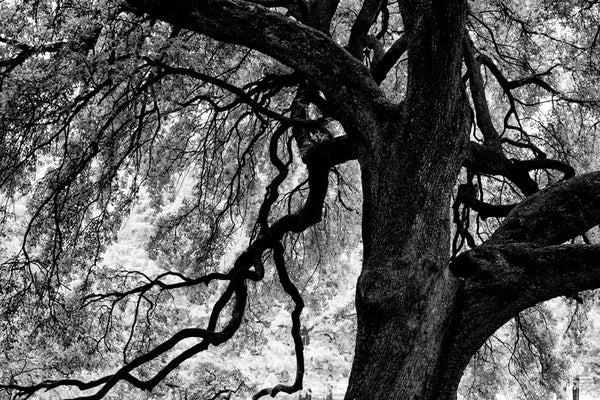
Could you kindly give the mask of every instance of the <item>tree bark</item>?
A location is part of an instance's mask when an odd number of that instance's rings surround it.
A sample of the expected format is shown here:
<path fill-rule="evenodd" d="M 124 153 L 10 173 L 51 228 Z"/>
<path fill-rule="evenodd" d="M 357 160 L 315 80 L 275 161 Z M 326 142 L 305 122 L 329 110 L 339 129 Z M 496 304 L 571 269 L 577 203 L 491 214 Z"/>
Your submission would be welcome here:
<path fill-rule="evenodd" d="M 450 252 L 449 222 L 450 196 L 467 149 L 469 120 L 464 93 L 461 88 L 462 32 L 465 11 L 462 2 L 432 3 L 424 10 L 414 4 L 408 4 L 403 16 L 406 21 L 416 21 L 408 28 L 420 31 L 406 33 L 416 38 L 409 47 L 409 84 L 403 115 L 378 136 L 383 138 L 380 146 L 375 145 L 369 153 L 358 156 L 362 174 L 364 203 L 363 214 L 364 266 L 358 282 L 356 300 L 358 328 L 355 356 L 346 399 L 453 399 L 462 373 L 446 374 L 451 365 L 448 350 L 452 332 L 459 282 L 448 270 L 447 263 Z"/>

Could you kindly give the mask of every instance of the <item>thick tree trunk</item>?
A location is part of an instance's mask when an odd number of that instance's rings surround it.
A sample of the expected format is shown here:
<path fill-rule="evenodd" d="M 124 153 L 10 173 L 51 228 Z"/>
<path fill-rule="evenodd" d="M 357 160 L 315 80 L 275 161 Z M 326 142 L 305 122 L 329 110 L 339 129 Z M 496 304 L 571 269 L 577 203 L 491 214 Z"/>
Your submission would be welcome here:
<path fill-rule="evenodd" d="M 426 123 L 424 114 L 419 118 L 422 123 L 415 123 L 408 116 L 395 123 L 391 123 L 381 137 L 390 138 L 371 151 L 367 150 L 359 158 L 363 175 L 364 209 L 363 233 L 364 243 L 364 264 L 357 288 L 356 302 L 358 317 L 358 330 L 355 357 L 346 399 L 451 399 L 455 397 L 463 366 L 456 366 L 449 355 L 459 282 L 449 271 L 450 240 L 449 215 L 451 191 L 458 175 L 466 146 L 468 121 L 465 115 L 461 95 L 456 95 L 454 107 L 442 118 Z"/>
<path fill-rule="evenodd" d="M 370 238 L 365 247 L 365 260 L 357 291 L 358 333 L 354 364 L 346 399 L 442 399 L 440 391 L 449 383 L 439 382 L 440 369 L 444 367 L 445 341 L 451 322 L 457 283 L 447 268 L 450 241 L 448 220 L 450 181 L 449 176 L 457 173 L 455 166 L 447 166 L 445 171 L 437 171 L 441 179 L 435 180 L 429 175 L 419 179 L 418 174 L 397 164 L 389 163 L 386 171 L 378 171 L 380 175 L 396 175 L 396 179 L 383 180 L 388 193 L 382 200 L 386 203 L 367 204 L 365 213 L 372 221 L 365 221 L 365 229 L 370 229 Z M 413 188 L 394 195 L 400 187 Z M 366 179 L 366 186 L 375 184 L 372 179 Z M 455 390 L 458 382 L 451 382 L 451 391 Z"/>
<path fill-rule="evenodd" d="M 461 80 L 462 42 L 466 4 L 459 2 L 404 3 L 402 11 L 408 29 L 414 31 L 416 40 L 409 45 L 408 86 L 402 115 L 387 124 L 379 136 L 382 141 L 374 143 L 359 156 L 362 174 L 364 203 L 363 214 L 364 266 L 357 286 L 356 303 L 358 318 L 358 329 L 354 363 L 346 400 L 370 399 L 441 400 L 455 398 L 463 366 L 450 353 L 458 304 L 459 282 L 448 270 L 450 236 L 449 221 L 450 199 L 466 150 L 469 121 Z"/>

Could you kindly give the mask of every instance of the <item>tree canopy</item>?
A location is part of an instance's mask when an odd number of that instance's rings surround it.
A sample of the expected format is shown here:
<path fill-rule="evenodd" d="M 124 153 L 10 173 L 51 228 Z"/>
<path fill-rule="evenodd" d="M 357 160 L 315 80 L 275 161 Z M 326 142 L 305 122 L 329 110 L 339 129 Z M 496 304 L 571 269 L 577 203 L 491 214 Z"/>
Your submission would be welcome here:
<path fill-rule="evenodd" d="M 266 339 L 257 326 L 282 329 L 273 335 L 294 350 L 295 370 L 286 382 L 271 382 L 255 390 L 254 398 L 301 391 L 306 370 L 304 308 L 325 327 L 343 327 L 357 334 L 346 399 L 454 399 L 468 362 L 486 353 L 486 341 L 509 320 L 518 331 L 544 337 L 534 326 L 548 311 L 519 314 L 538 303 L 561 296 L 581 301 L 579 292 L 600 287 L 600 248 L 596 231 L 600 220 L 600 165 L 598 161 L 600 4 L 592 0 L 555 1 L 429 0 L 388 2 L 380 0 L 31 0 L 0 1 L 0 269 L 1 344 L 5 357 L 0 387 L 15 397 L 29 398 L 49 390 L 82 399 L 99 399 L 120 391 L 120 382 L 147 392 L 171 384 L 170 377 L 191 359 L 202 360 L 189 371 L 198 380 L 185 382 L 201 398 L 221 395 L 202 387 L 251 389 L 243 372 L 225 365 Z M 343 354 L 355 343 L 340 334 L 330 341 Z M 354 289 L 354 275 L 359 275 L 353 307 L 341 293 Z"/>

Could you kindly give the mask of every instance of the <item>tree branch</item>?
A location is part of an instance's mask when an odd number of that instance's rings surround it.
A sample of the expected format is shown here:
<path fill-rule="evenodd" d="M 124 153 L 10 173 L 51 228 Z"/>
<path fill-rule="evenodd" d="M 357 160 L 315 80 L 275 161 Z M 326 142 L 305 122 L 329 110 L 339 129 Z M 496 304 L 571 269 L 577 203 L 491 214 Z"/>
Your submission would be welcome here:
<path fill-rule="evenodd" d="M 227 43 L 238 44 L 259 51 L 276 59 L 288 66 L 300 72 L 325 94 L 340 114 L 334 117 L 344 124 L 352 122 L 357 131 L 368 132 L 376 122 L 373 112 L 378 106 L 386 105 L 387 101 L 366 67 L 338 45 L 329 37 L 323 33 L 263 7 L 240 0 L 206 0 L 202 1 L 180 0 L 129 0 L 128 3 L 134 11 L 147 13 L 154 17 Z"/>
<path fill-rule="evenodd" d="M 367 38 L 369 30 L 374 23 L 382 7 L 382 0 L 365 0 L 354 23 L 351 30 L 348 46 L 347 46 L 349 53 L 362 62 L 363 57 L 363 51 L 367 44 Z"/>
<path fill-rule="evenodd" d="M 239 101 L 249 105 L 255 111 L 271 118 L 294 125 L 315 126 L 315 122 L 307 119 L 289 118 L 284 116 L 260 104 L 251 97 L 249 93 L 238 87 L 218 78 L 205 74 L 190 68 L 174 67 L 166 64 L 162 62 L 145 57 L 144 60 L 150 65 L 160 68 L 166 75 L 183 75 L 209 83 L 226 90 L 232 93 L 238 97 Z"/>
<path fill-rule="evenodd" d="M 496 218 L 506 217 L 508 214 L 515 206 L 514 204 L 502 205 L 497 205 L 486 203 L 478 199 L 477 198 L 473 185 L 469 184 L 461 184 L 458 188 L 456 201 L 460 202 L 478 213 L 479 217 L 486 219 L 490 217 L 498 217 Z"/>
<path fill-rule="evenodd" d="M 600 172 L 594 172 L 574 177 L 566 181 L 560 182 L 550 186 L 529 197 L 516 206 L 513 211 L 509 214 L 502 225 L 484 245 L 496 245 L 503 243 L 525 242 L 538 246 L 543 246 L 560 244 L 586 232 L 593 227 L 600 224 Z"/>
<path fill-rule="evenodd" d="M 467 275 L 461 285 L 457 299 L 458 313 L 454 322 L 455 330 L 449 340 L 450 345 L 448 357 L 456 367 L 455 371 L 462 371 L 469 361 L 470 355 L 477 351 L 494 332 L 520 312 L 538 303 L 559 296 L 568 296 L 580 291 L 600 287 L 600 246 L 583 244 L 555 245 L 544 247 L 537 247 L 527 243 L 510 243 L 510 244 L 484 245 L 459 255 L 455 261 L 453 272 L 459 270 Z"/>
<path fill-rule="evenodd" d="M 329 34 L 331 22 L 339 4 L 339 0 L 315 0 L 312 4 L 310 15 L 310 25 L 324 33 Z"/>
<path fill-rule="evenodd" d="M 464 59 L 468 69 L 470 86 L 476 116 L 477 124 L 481 131 L 485 141 L 485 145 L 497 151 L 501 152 L 501 143 L 500 136 L 494 126 L 491 117 L 485 93 L 484 83 L 481 74 L 480 65 L 475 57 L 474 52 L 473 45 L 467 35 L 465 35 L 464 44 Z"/>
<path fill-rule="evenodd" d="M 252 400 L 256 400 L 267 395 L 274 397 L 280 392 L 282 392 L 290 394 L 302 389 L 304 372 L 304 346 L 302 341 L 300 316 L 304 307 L 304 303 L 299 291 L 290 279 L 285 263 L 283 246 L 280 242 L 273 247 L 273 256 L 274 260 L 281 284 L 285 291 L 292 299 L 295 305 L 294 309 L 291 314 L 292 322 L 291 334 L 293 338 L 296 358 L 296 374 L 294 382 L 291 385 L 279 384 L 271 388 L 266 388 L 261 390 L 253 396 Z"/>
<path fill-rule="evenodd" d="M 400 58 L 406 51 L 408 47 L 408 34 L 403 34 L 400 38 L 395 41 L 392 45 L 383 55 L 379 61 L 372 66 L 371 72 L 375 81 L 379 84 L 383 81 L 389 72 Z"/>

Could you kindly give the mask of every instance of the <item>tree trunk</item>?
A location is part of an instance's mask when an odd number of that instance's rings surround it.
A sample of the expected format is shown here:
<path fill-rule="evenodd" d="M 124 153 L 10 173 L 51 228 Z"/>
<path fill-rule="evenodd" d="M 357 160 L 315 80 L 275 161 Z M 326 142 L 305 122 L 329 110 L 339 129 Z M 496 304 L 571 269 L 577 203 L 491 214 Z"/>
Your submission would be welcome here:
<path fill-rule="evenodd" d="M 444 118 L 427 120 L 427 112 L 413 113 L 390 126 L 381 136 L 389 139 L 359 157 L 362 172 L 364 201 L 363 215 L 364 265 L 357 287 L 356 302 L 358 317 L 358 329 L 355 357 L 346 399 L 454 399 L 462 371 L 450 374 L 447 342 L 450 338 L 459 282 L 449 271 L 450 240 L 449 215 L 451 191 L 458 174 L 468 138 L 466 117 L 461 96 L 457 93 L 454 105 Z"/>
<path fill-rule="evenodd" d="M 368 170 L 371 166 L 364 167 L 365 190 L 377 185 L 389 194 L 380 198 L 365 202 L 365 228 L 371 232 L 365 243 L 364 265 L 358 284 L 356 299 L 358 318 L 358 328 L 355 358 L 346 399 L 442 399 L 441 390 L 455 391 L 459 382 L 441 383 L 438 378 L 440 369 L 444 367 L 445 347 L 444 342 L 450 327 L 458 281 L 452 276 L 447 267 L 450 243 L 448 214 L 451 183 L 449 176 L 458 173 L 456 166 L 446 166 L 444 171 L 434 167 L 426 176 L 424 171 L 416 172 L 409 167 L 405 169 L 395 163 L 390 162 L 377 170 L 379 176 L 375 178 Z M 397 193 L 399 187 L 414 188 Z"/>

